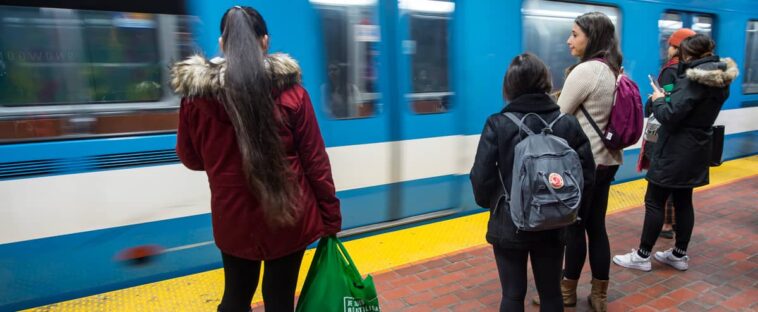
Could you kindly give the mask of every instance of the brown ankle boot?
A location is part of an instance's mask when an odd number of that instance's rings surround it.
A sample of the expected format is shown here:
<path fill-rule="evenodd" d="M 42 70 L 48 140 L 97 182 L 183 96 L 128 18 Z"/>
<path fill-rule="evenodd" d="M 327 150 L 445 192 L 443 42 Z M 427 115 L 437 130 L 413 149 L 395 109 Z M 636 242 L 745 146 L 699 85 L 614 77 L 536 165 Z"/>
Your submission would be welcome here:
<path fill-rule="evenodd" d="M 563 300 L 564 306 L 568 307 L 572 307 L 576 306 L 577 300 L 577 288 L 578 280 L 564 279 L 561 282 L 561 289 Z"/>
<path fill-rule="evenodd" d="M 561 289 L 563 300 L 564 306 L 568 307 L 572 307 L 576 306 L 577 300 L 576 290 L 577 288 L 578 280 L 563 279 L 561 282 Z M 532 303 L 535 305 L 540 305 L 540 301 L 539 296 L 534 296 L 532 299 Z"/>
<path fill-rule="evenodd" d="M 607 292 L 609 284 L 609 280 L 598 280 L 593 278 L 591 282 L 592 287 L 590 296 L 588 297 L 588 301 L 592 310 L 598 312 L 607 312 Z"/>

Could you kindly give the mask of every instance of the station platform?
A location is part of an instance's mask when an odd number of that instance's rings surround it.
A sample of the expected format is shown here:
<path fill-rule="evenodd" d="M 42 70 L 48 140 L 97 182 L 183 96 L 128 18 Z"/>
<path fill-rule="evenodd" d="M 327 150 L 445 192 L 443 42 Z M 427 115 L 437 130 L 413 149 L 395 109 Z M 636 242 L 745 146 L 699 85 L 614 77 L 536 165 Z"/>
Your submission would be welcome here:
<path fill-rule="evenodd" d="M 711 184 L 695 190 L 695 226 L 690 249 L 690 269 L 683 273 L 653 261 L 653 272 L 642 272 L 611 265 L 611 284 L 609 288 L 609 311 L 758 311 L 758 214 L 758 155 L 727 162 L 711 169 Z M 500 286 L 491 247 L 484 240 L 488 214 L 484 212 L 348 241 L 344 243 L 362 274 L 373 274 L 383 311 L 497 311 L 500 298 Z M 223 270 L 210 271 L 39 307 L 26 311 L 214 311 L 223 293 Z M 644 215 L 643 200 L 646 183 L 644 179 L 612 185 L 607 222 L 612 254 L 620 254 L 638 246 Z M 579 304 L 567 311 L 589 311 L 586 298 L 589 294 L 589 268 L 587 265 L 578 290 Z M 537 294 L 530 273 L 529 290 L 527 296 L 527 311 L 539 311 L 528 300 Z M 307 250 L 301 270 L 301 286 L 313 255 L 313 250 Z M 673 246 L 673 240 L 659 239 L 654 250 L 664 250 Z M 254 311 L 265 311 L 259 290 L 253 301 Z"/>

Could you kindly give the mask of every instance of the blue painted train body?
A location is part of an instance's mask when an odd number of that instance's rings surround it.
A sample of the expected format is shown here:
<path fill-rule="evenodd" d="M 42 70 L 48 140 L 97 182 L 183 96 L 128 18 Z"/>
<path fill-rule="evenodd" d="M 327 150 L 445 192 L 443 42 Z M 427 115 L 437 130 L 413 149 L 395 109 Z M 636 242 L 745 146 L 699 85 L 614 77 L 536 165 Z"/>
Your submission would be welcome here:
<path fill-rule="evenodd" d="M 475 1 L 351 0 L 246 1 L 261 11 L 270 26 L 272 50 L 287 52 L 301 63 L 305 88 L 310 92 L 335 171 L 338 194 L 343 203 L 344 229 L 351 230 L 419 216 L 448 217 L 480 212 L 473 200 L 467 174 L 485 118 L 504 106 L 501 95 L 502 77 L 511 58 L 526 49 L 524 14 L 543 14 L 541 18 L 567 18 L 553 11 L 528 11 L 527 4 L 540 6 L 552 1 L 479 0 Z M 181 167 L 173 153 L 175 137 L 170 128 L 157 131 L 121 131 L 82 135 L 76 131 L 60 136 L 39 134 L 33 137 L 0 137 L 0 258 L 0 310 L 16 310 L 220 267 L 220 256 L 212 243 L 206 179 Z M 709 17 L 719 55 L 735 58 L 742 72 L 719 119 L 728 128 L 723 158 L 732 159 L 758 153 L 758 93 L 752 93 L 748 75 L 758 75 L 758 43 L 750 27 L 758 18 L 758 7 L 751 0 L 671 1 L 641 0 L 600 0 L 583 3 L 574 0 L 566 4 L 581 12 L 596 5 L 614 8 L 618 13 L 625 70 L 638 82 L 645 82 L 648 74 L 656 74 L 660 65 L 659 47 L 661 20 L 667 13 L 692 14 Z M 7 105 L 0 100 L 0 132 L 7 131 L 1 123 L 27 124 L 37 115 L 47 118 L 76 115 L 86 109 L 88 117 L 153 109 L 133 104 L 101 105 L 88 111 L 87 103 L 69 103 L 60 107 Z M 217 55 L 218 24 L 223 11 L 239 2 L 189 0 L 182 9 L 193 18 L 190 24 L 197 46 L 207 55 Z M 364 99 L 349 118 L 336 118 L 328 103 L 330 68 L 326 62 L 336 59 L 334 68 L 354 72 L 343 81 L 354 81 Z M 437 31 L 449 34 L 443 63 L 431 68 L 415 51 L 427 51 L 418 35 L 431 36 Z M 116 259 L 126 248 L 157 244 L 167 251 L 143 266 L 132 266 Z M 341 22 L 347 52 L 330 52 L 331 39 L 322 32 L 335 15 L 355 23 Z M 640 149 L 632 147 L 624 152 L 625 163 L 617 175 L 617 182 L 642 177 L 633 169 Z M 154 103 L 170 113 L 179 103 L 164 86 Z M 427 68 L 444 81 L 426 91 L 419 91 Z M 0 16 L 10 17 L 18 7 L 0 6 Z M 177 49 L 158 63 L 166 67 Z M 565 29 L 557 40 L 565 40 L 571 29 Z M 417 26 L 429 27 L 428 32 L 415 32 Z M 10 43 L 0 40 L 0 49 L 7 49 Z M 154 18 L 158 26 L 169 17 Z M 22 10 L 44 10 L 30 6 Z M 645 93 L 646 83 L 639 83 Z"/>

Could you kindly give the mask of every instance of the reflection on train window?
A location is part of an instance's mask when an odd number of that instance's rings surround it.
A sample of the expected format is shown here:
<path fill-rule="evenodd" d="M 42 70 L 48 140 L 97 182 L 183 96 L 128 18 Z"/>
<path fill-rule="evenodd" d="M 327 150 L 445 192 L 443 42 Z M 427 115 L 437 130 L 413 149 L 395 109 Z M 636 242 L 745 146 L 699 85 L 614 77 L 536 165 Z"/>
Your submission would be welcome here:
<path fill-rule="evenodd" d="M 664 13 L 662 17 L 658 20 L 659 36 L 659 59 L 661 64 L 664 64 L 668 59 L 668 40 L 673 33 L 677 30 L 683 27 L 683 23 L 681 14 L 676 13 Z"/>
<path fill-rule="evenodd" d="M 743 93 L 749 94 L 758 93 L 758 21 L 749 21 L 746 30 L 746 51 L 743 84 Z"/>
<path fill-rule="evenodd" d="M 435 1 L 401 0 L 399 4 L 404 13 L 408 14 L 410 39 L 403 44 L 405 52 L 410 55 L 411 65 L 411 93 L 406 96 L 411 103 L 413 111 L 418 114 L 425 114 L 446 112 L 450 107 L 450 101 L 453 94 L 449 84 L 449 47 L 450 43 L 449 26 L 455 6 L 453 1 Z"/>
<path fill-rule="evenodd" d="M 616 33 L 620 41 L 620 11 L 615 7 L 543 0 L 525 0 L 522 9 L 524 30 L 523 37 L 523 44 L 527 52 L 533 53 L 539 57 L 548 65 L 553 81 L 554 91 L 562 88 L 565 78 L 565 70 L 578 61 L 571 55 L 566 43 L 576 17 L 587 12 L 597 11 L 606 14 L 612 21 L 616 27 Z"/>
<path fill-rule="evenodd" d="M 377 20 L 375 2 L 371 0 L 346 2 L 318 0 L 310 0 L 315 4 L 320 17 L 325 53 L 326 78 L 325 82 L 321 87 L 322 103 L 331 116 L 337 119 L 345 119 L 367 117 L 374 115 L 380 99 L 377 86 L 378 76 L 378 45 L 380 38 L 380 32 Z"/>
<path fill-rule="evenodd" d="M 675 31 L 681 28 L 689 28 L 697 33 L 706 35 L 712 37 L 713 31 L 712 27 L 713 23 L 713 16 L 704 14 L 685 12 L 675 12 L 665 12 L 659 20 L 658 22 L 659 34 L 659 55 L 661 65 L 668 61 L 668 39 Z"/>
<path fill-rule="evenodd" d="M 0 6 L 0 61 L 4 71 L 0 80 L 0 105 L 13 106 L 150 101 L 156 101 L 161 98 L 163 77 L 158 48 L 158 21 L 155 15 L 130 13 L 39 8 L 29 8 Z"/>

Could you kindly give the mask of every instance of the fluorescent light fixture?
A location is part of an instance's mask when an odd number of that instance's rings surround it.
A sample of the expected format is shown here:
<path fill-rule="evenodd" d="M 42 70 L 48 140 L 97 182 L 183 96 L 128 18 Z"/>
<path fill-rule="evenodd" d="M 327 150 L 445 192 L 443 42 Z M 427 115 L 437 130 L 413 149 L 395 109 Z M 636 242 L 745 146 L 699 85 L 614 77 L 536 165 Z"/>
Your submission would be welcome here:
<path fill-rule="evenodd" d="M 433 13 L 452 13 L 455 8 L 455 3 L 451 2 L 444 1 L 426 0 L 399 0 L 399 8 L 405 10 L 420 12 Z"/>
<path fill-rule="evenodd" d="M 377 1 L 375 0 L 310 0 L 311 3 L 316 4 L 322 5 L 345 6 L 368 6 L 375 5 Z"/>

